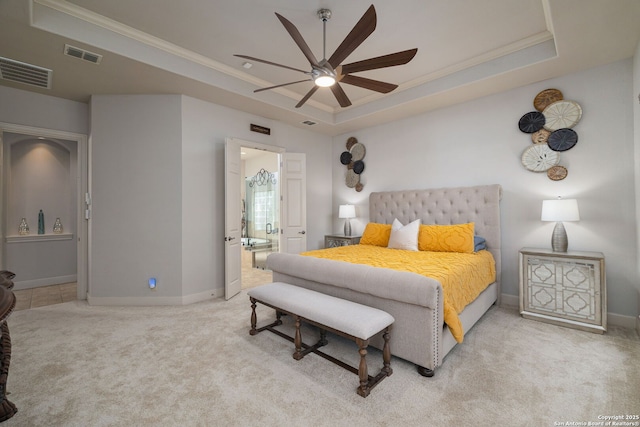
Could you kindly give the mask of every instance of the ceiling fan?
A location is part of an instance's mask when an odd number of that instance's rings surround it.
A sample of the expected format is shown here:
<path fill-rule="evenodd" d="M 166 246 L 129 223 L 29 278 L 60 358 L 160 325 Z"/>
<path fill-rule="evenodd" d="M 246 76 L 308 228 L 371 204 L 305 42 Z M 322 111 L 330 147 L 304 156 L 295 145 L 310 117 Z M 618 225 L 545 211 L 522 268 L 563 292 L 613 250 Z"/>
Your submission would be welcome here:
<path fill-rule="evenodd" d="M 417 52 L 417 48 L 381 56 L 347 64 L 341 64 L 375 29 L 377 20 L 375 8 L 372 4 L 351 31 L 330 57 L 326 60 L 326 23 L 331 17 L 331 11 L 327 9 L 321 9 L 317 11 L 318 16 L 323 22 L 323 59 L 318 61 L 300 33 L 294 25 L 280 14 L 275 13 L 278 18 L 310 63 L 311 71 L 304 70 L 245 55 L 233 55 L 241 58 L 276 66 L 307 74 L 310 78 L 263 88 L 253 91 L 258 92 L 295 84 L 310 81 L 315 83 L 311 90 L 301 99 L 295 107 L 299 108 L 321 87 L 329 87 L 342 108 L 353 105 L 339 83 L 343 83 L 360 87 L 382 93 L 388 93 L 396 89 L 398 85 L 351 75 L 353 73 L 406 64 L 413 59 Z"/>

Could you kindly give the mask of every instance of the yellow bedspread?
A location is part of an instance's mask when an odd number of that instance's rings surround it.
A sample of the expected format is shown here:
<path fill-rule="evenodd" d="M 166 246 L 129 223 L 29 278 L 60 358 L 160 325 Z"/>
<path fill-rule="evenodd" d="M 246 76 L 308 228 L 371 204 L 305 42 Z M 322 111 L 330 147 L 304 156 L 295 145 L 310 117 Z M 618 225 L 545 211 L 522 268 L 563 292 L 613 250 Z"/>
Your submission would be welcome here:
<path fill-rule="evenodd" d="M 494 282 L 496 277 L 495 262 L 490 252 L 485 250 L 474 253 L 467 253 L 416 251 L 401 250 L 369 245 L 352 245 L 347 246 L 303 252 L 302 255 L 328 259 L 416 273 L 438 280 L 441 284 L 443 289 L 444 321 L 449 327 L 455 339 L 459 343 L 463 341 L 464 332 L 458 314 L 471 302 L 490 284 Z"/>

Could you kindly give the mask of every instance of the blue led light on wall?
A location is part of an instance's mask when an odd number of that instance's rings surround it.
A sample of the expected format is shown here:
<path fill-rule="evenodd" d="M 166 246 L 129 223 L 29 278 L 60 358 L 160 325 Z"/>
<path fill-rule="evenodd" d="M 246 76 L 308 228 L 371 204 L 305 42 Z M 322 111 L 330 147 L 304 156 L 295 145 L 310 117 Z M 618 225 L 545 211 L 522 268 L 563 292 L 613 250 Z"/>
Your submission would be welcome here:
<path fill-rule="evenodd" d="M 156 278 L 149 278 L 148 283 L 150 289 L 155 289 L 156 287 Z"/>

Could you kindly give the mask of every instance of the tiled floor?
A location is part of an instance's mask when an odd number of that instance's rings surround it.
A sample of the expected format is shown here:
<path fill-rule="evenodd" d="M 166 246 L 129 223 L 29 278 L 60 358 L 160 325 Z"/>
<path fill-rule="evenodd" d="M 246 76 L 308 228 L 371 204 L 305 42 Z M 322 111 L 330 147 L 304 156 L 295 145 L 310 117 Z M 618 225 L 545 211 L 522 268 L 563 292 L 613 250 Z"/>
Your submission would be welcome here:
<path fill-rule="evenodd" d="M 268 283 L 272 282 L 272 272 L 269 270 L 264 270 L 260 268 L 252 268 L 251 252 L 242 250 L 242 270 L 241 275 L 242 289 L 245 289 Z M 266 254 L 260 254 L 265 258 L 266 258 Z M 264 259 L 261 259 L 263 266 L 264 264 Z"/>
<path fill-rule="evenodd" d="M 14 291 L 16 298 L 16 304 L 15 311 L 39 307 L 77 300 L 77 282 L 72 282 L 58 285 L 54 285 L 36 288 Z"/>

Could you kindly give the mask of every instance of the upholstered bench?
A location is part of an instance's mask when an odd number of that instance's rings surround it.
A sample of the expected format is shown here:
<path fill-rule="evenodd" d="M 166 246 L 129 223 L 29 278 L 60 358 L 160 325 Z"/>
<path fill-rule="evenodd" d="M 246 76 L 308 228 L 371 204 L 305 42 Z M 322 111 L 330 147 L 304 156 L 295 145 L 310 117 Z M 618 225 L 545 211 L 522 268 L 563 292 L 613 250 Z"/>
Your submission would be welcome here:
<path fill-rule="evenodd" d="M 358 375 L 360 382 L 357 393 L 365 398 L 377 384 L 392 373 L 390 365 L 390 331 L 394 318 L 384 311 L 296 286 L 280 282 L 274 282 L 248 290 L 252 309 L 250 334 L 254 335 L 266 329 L 292 341 L 295 346 L 294 359 L 299 360 L 309 353 L 313 352 Z M 350 366 L 317 349 L 327 344 L 326 331 L 355 341 L 359 348 L 360 360 L 358 369 Z M 366 356 L 370 338 L 383 330 L 384 341 L 383 350 L 383 368 L 374 378 L 368 375 Z M 276 321 L 264 327 L 256 328 L 257 318 L 255 309 L 258 302 L 276 310 Z M 314 325 L 320 329 L 320 340 L 314 345 L 310 346 L 303 343 L 300 328 L 302 322 Z M 282 313 L 291 315 L 295 321 L 295 337 L 288 336 L 274 327 L 282 324 L 281 317 Z"/>

